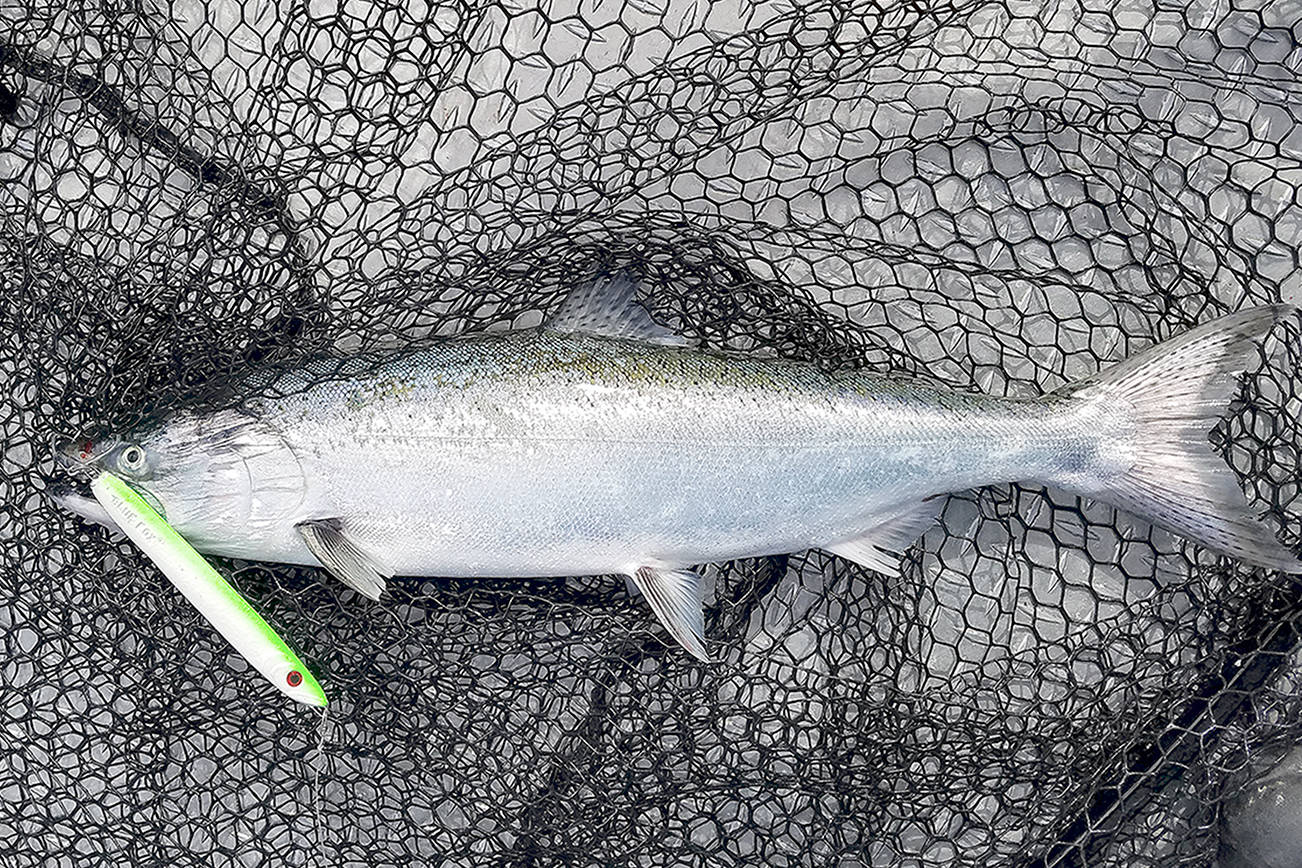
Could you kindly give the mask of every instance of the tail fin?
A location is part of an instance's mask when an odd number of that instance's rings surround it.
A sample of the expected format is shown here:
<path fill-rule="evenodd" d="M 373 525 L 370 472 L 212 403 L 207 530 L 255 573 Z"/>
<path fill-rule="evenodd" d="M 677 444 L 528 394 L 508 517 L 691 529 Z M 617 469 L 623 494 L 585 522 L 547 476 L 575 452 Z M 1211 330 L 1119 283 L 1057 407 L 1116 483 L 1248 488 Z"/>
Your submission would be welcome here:
<path fill-rule="evenodd" d="M 1257 357 L 1257 345 L 1277 322 L 1296 311 L 1290 304 L 1259 307 L 1224 316 L 1140 353 L 1064 391 L 1114 417 L 1119 410 L 1127 415 L 1125 442 L 1115 451 L 1125 458 L 1093 481 L 1091 494 L 1200 543 L 1255 565 L 1296 573 L 1302 572 L 1302 561 L 1278 541 L 1269 526 L 1254 517 L 1233 470 L 1212 450 L 1208 437 L 1239 390 L 1239 376 Z"/>

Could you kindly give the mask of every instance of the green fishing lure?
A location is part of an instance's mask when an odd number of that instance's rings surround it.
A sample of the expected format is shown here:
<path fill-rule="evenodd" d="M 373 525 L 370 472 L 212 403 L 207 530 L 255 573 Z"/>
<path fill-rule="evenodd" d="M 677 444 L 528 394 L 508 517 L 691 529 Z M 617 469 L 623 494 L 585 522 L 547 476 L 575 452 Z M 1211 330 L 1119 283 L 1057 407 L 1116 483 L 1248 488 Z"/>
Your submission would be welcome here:
<path fill-rule="evenodd" d="M 159 568 L 177 588 L 242 656 L 280 691 L 298 702 L 317 707 L 326 707 L 328 701 L 319 683 L 295 653 L 252 607 L 239 594 L 167 521 L 124 481 L 108 471 L 102 471 L 93 481 L 91 487 L 95 498 L 121 529 Z"/>

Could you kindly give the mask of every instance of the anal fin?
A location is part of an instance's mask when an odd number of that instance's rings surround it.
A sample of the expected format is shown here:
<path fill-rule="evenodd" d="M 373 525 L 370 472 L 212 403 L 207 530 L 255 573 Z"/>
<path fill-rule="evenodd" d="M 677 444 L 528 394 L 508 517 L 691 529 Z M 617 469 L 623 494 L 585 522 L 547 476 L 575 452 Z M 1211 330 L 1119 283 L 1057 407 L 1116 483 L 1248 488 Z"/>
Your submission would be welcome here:
<path fill-rule="evenodd" d="M 900 576 L 899 562 L 903 552 L 936 522 L 947 500 L 944 495 L 930 497 L 888 515 L 859 537 L 834 544 L 821 546 L 826 550 L 862 566 L 890 576 Z"/>
<path fill-rule="evenodd" d="M 340 518 L 325 518 L 300 522 L 295 526 L 310 551 L 330 573 L 350 587 L 372 600 L 379 599 L 392 572 L 375 558 L 361 548 L 344 533 Z"/>
<path fill-rule="evenodd" d="M 704 617 L 700 577 L 696 573 L 686 570 L 642 566 L 633 571 L 631 578 L 650 604 L 657 617 L 675 639 L 693 656 L 704 662 L 712 662 L 704 644 Z"/>

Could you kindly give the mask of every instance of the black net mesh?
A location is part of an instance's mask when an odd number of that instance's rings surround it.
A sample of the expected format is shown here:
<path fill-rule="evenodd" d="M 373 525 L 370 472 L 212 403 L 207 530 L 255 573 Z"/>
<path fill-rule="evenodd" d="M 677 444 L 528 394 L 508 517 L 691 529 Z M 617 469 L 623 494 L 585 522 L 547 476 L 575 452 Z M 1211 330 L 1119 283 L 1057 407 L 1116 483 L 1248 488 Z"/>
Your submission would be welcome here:
<path fill-rule="evenodd" d="M 333 700 L 328 727 L 270 690 L 135 551 L 52 506 L 53 443 L 218 392 L 252 366 L 407 347 L 475 329 L 532 323 L 597 269 L 633 268 L 659 318 L 713 346 L 906 373 L 1001 395 L 1033 396 L 1221 312 L 1298 294 L 1302 174 L 1301 4 L 1293 0 L 709 3 L 699 0 L 411 3 L 105 2 L 0 5 L 0 384 L 4 387 L 0 530 L 0 846 L 21 866 L 126 864 L 285 865 L 1211 865 L 1233 803 L 1262 765 L 1302 738 L 1297 646 L 1302 594 L 1286 576 L 1250 570 L 1104 506 L 1051 491 L 1008 485 L 955 497 L 894 580 L 815 551 L 711 567 L 707 623 L 724 661 L 703 667 L 676 648 L 619 579 L 400 580 L 373 606 L 312 570 L 227 560 L 218 564 L 318 672 Z M 1248 495 L 1298 543 L 1299 330 L 1285 324 L 1214 441 L 1241 474 Z"/>

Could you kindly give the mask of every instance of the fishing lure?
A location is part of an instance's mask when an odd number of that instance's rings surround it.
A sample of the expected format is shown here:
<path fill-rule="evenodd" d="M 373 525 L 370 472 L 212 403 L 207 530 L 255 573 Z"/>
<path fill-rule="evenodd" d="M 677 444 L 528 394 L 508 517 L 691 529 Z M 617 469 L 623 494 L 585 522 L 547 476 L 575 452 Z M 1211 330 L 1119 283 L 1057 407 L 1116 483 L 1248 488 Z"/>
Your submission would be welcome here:
<path fill-rule="evenodd" d="M 284 694 L 301 703 L 325 708 L 328 701 L 319 683 L 295 653 L 233 587 L 154 509 L 122 479 L 104 470 L 90 484 L 95 498 L 118 526 L 159 568 L 177 588 L 230 644 L 256 669 Z"/>

